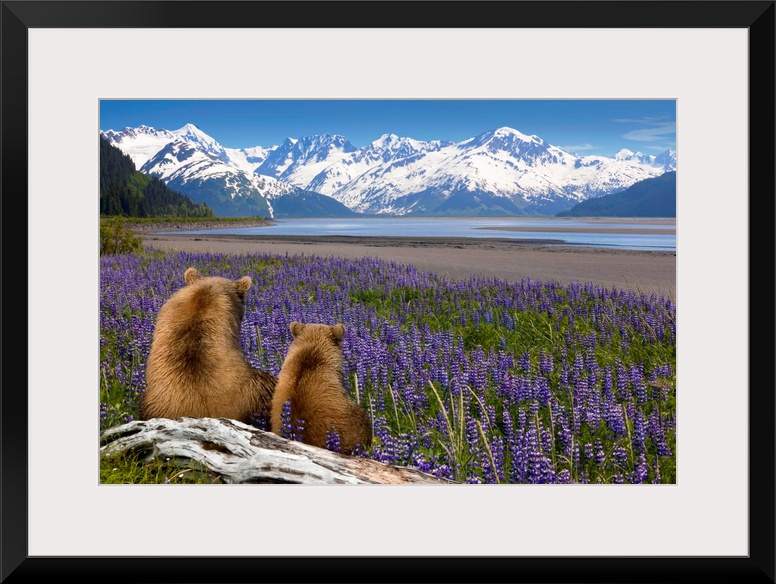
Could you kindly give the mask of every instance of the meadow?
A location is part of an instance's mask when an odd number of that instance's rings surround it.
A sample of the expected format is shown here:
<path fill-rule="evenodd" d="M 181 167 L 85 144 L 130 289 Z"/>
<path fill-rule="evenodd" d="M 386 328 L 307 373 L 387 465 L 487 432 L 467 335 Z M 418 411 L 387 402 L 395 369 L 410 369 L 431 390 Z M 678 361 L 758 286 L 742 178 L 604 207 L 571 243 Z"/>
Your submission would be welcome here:
<path fill-rule="evenodd" d="M 356 455 L 412 468 L 462 483 L 676 483 L 676 305 L 669 297 L 578 283 L 510 281 L 476 275 L 461 281 L 377 258 L 349 259 L 303 255 L 189 253 L 147 250 L 139 254 L 100 256 L 100 430 L 137 418 L 137 401 L 145 386 L 145 367 L 157 312 L 168 297 L 181 286 L 185 269 L 193 265 L 204 275 L 253 278 L 240 335 L 244 352 L 251 365 L 277 375 L 291 340 L 290 321 L 346 325 L 344 344 L 347 382 L 351 396 L 367 410 L 373 429 L 373 445 Z M 254 418 L 256 427 L 267 429 L 267 420 Z"/>

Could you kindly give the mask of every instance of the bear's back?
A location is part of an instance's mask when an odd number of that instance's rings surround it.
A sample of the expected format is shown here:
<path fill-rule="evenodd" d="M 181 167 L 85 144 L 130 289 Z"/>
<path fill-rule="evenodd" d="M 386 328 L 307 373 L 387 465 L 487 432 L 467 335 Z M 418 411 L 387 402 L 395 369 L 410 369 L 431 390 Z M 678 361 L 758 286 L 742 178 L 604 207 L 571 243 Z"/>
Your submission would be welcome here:
<path fill-rule="evenodd" d="M 371 428 L 365 410 L 348 397 L 344 383 L 343 370 L 344 359 L 341 346 L 333 343 L 327 335 L 326 325 L 305 325 L 304 331 L 292 342 L 280 372 L 273 401 L 272 416 L 272 430 L 279 434 L 282 424 L 282 406 L 287 400 L 291 401 L 291 420 L 303 420 L 304 426 L 302 442 L 325 448 L 328 434 L 335 427 L 339 435 L 342 451 L 350 453 L 358 442 L 367 447 L 371 441 Z"/>
<path fill-rule="evenodd" d="M 251 280 L 234 282 L 225 278 L 213 277 L 204 278 L 198 275 L 169 298 L 159 311 L 146 370 L 146 391 L 140 403 L 141 417 L 224 417 L 246 421 L 252 412 L 269 413 L 270 400 L 276 379 L 269 374 L 256 370 L 245 359 L 240 346 L 240 325 L 244 314 L 243 299 Z"/>
<path fill-rule="evenodd" d="M 164 304 L 158 315 L 154 335 L 152 350 L 189 355 L 201 353 L 204 358 L 208 352 L 221 346 L 234 347 L 239 341 L 239 329 L 243 314 L 240 301 L 226 290 L 221 289 L 213 283 L 204 281 L 180 289 Z"/>

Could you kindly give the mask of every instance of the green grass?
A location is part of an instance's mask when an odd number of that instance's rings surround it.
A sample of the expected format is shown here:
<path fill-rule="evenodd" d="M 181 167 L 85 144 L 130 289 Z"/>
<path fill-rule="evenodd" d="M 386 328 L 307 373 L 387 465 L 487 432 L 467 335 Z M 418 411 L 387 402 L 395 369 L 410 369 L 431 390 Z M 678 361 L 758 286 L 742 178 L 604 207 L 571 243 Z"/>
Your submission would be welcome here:
<path fill-rule="evenodd" d="M 220 484 L 224 482 L 219 475 L 196 465 L 191 460 L 187 466 L 165 463 L 158 459 L 147 462 L 138 461 L 132 454 L 125 454 L 101 459 L 100 472 L 100 484 Z"/>

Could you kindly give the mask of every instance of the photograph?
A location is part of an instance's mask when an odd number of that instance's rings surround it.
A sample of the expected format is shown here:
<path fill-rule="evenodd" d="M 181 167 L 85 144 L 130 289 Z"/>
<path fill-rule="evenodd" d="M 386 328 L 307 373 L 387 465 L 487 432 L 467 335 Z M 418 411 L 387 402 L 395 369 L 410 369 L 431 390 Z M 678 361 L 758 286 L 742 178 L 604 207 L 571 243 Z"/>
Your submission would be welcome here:
<path fill-rule="evenodd" d="M 472 484 L 672 484 L 676 482 L 676 101 L 658 100 L 100 100 L 100 362 L 101 482 L 162 482 L 335 484 L 439 481 Z M 293 452 L 311 458 L 309 475 L 276 461 L 264 476 L 266 438 L 252 428 L 342 455 L 382 463 L 331 475 L 320 473 L 317 449 Z M 225 418 L 249 425 L 258 449 L 241 451 L 210 427 L 190 445 L 176 442 L 203 418 Z M 170 452 L 184 446 L 191 459 Z"/>
<path fill-rule="evenodd" d="M 2 396 L 0 581 L 163 582 L 665 582 L 774 583 L 774 380 L 772 342 L 758 324 L 772 321 L 774 162 L 774 0 L 389 3 L 2 0 L 2 138 L 6 384 Z"/>

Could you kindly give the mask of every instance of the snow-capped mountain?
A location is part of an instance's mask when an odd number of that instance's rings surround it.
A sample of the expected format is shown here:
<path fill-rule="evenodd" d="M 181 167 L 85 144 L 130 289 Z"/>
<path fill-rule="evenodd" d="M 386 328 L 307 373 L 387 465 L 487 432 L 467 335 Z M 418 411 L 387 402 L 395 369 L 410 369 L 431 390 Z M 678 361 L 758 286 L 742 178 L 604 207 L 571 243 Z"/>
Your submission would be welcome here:
<path fill-rule="evenodd" d="M 669 149 L 655 156 L 651 165 L 663 168 L 665 172 L 676 171 L 676 151 Z"/>
<path fill-rule="evenodd" d="M 545 142 L 537 136 L 527 136 L 512 128 L 502 127 L 457 143 L 423 142 L 387 135 L 327 167 L 309 183 L 295 182 L 298 186 L 329 195 L 357 212 L 373 214 L 529 214 L 554 214 L 588 198 L 619 191 L 640 180 L 661 174 L 675 163 L 675 153 L 661 165 L 655 158 L 623 149 L 615 158 L 596 156 L 578 157 Z"/>
<path fill-rule="evenodd" d="M 637 182 L 676 169 L 676 152 L 670 149 L 656 156 L 622 149 L 612 158 L 600 156 L 577 156 L 549 144 L 536 135 L 529 136 L 509 127 L 502 127 L 456 143 L 441 141 L 420 141 L 391 134 L 384 135 L 363 148 L 355 148 L 345 137 L 331 134 L 286 139 L 281 145 L 236 150 L 224 147 L 190 123 L 177 131 L 155 130 L 146 126 L 102 133 L 111 142 L 133 158 L 141 171 L 158 176 L 169 185 L 199 201 L 219 199 L 217 214 L 244 215 L 246 201 L 255 201 L 250 209 L 262 210 L 258 199 L 263 198 L 271 214 L 277 197 L 284 197 L 283 209 L 291 209 L 290 198 L 304 192 L 307 210 L 298 209 L 298 216 L 310 211 L 309 200 L 318 196 L 312 209 L 322 205 L 334 214 L 344 213 L 345 208 L 368 214 L 476 215 L 480 214 L 553 215 L 589 198 L 622 191 Z M 151 157 L 148 152 L 158 145 L 158 149 Z"/>
<path fill-rule="evenodd" d="M 226 163 L 229 163 L 229 157 L 224 147 L 214 139 L 206 134 L 193 124 L 189 123 L 181 128 L 172 132 L 176 136 L 181 140 L 193 145 L 198 150 L 205 153 Z"/>
<path fill-rule="evenodd" d="M 299 139 L 287 138 L 281 145 L 269 152 L 266 159 L 260 166 L 256 168 L 255 172 L 275 177 L 304 188 L 308 187 L 314 177 L 324 169 L 358 150 L 345 138 L 338 135 L 323 134 Z"/>
<path fill-rule="evenodd" d="M 120 148 L 123 152 L 131 157 L 138 170 L 162 148 L 171 142 L 178 140 L 186 142 L 224 162 L 247 172 L 254 172 L 257 167 L 262 164 L 271 150 L 277 147 L 266 148 L 260 146 L 240 149 L 226 148 L 211 137 L 192 124 L 187 124 L 178 130 L 170 131 L 163 129 L 157 129 L 144 125 L 134 128 L 127 127 L 120 131 L 108 130 L 101 133 L 112 144 Z"/>
<path fill-rule="evenodd" d="M 161 149 L 169 143 L 177 139 L 176 134 L 166 130 L 157 130 L 148 126 L 142 125 L 136 128 L 127 127 L 120 131 L 108 130 L 101 133 L 111 144 L 117 147 L 132 159 L 138 170 Z"/>
<path fill-rule="evenodd" d="M 385 134 L 364 148 L 356 150 L 347 156 L 340 156 L 334 161 L 326 166 L 307 183 L 303 182 L 301 175 L 289 177 L 290 182 L 308 189 L 330 195 L 340 190 L 346 185 L 376 166 L 396 160 L 402 160 L 409 161 L 414 157 L 425 152 L 434 152 L 452 143 L 439 141 L 425 142 L 399 137 L 394 134 Z"/>
<path fill-rule="evenodd" d="M 251 164 L 250 158 L 265 151 L 258 148 L 230 152 L 209 136 L 189 123 L 178 131 L 156 130 L 143 125 L 142 129 L 125 128 L 122 132 L 104 131 L 103 136 L 131 157 L 139 171 L 161 179 L 169 188 L 186 195 L 196 202 L 206 203 L 217 216 L 258 216 L 271 217 L 315 214 L 345 216 L 354 213 L 336 201 L 323 195 L 308 192 L 289 183 L 267 176 L 254 173 L 246 164 Z M 235 164 L 236 152 L 244 153 L 244 157 Z M 151 149 L 157 147 L 153 156 L 146 158 Z"/>
<path fill-rule="evenodd" d="M 214 152 L 204 150 L 193 143 L 181 140 L 175 140 L 167 144 L 142 166 L 138 169 L 145 174 L 158 177 L 166 183 L 169 188 L 185 194 L 197 202 L 205 202 L 219 216 L 241 215 L 250 216 L 256 215 L 273 216 L 271 200 L 280 195 L 288 194 L 297 188 L 275 179 L 242 171 L 222 159 Z"/>

